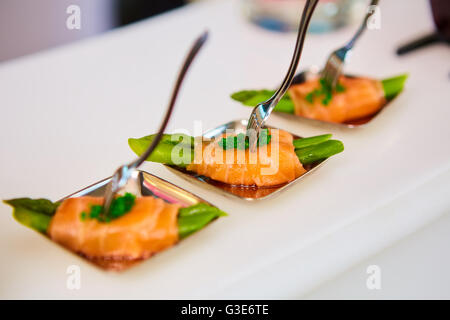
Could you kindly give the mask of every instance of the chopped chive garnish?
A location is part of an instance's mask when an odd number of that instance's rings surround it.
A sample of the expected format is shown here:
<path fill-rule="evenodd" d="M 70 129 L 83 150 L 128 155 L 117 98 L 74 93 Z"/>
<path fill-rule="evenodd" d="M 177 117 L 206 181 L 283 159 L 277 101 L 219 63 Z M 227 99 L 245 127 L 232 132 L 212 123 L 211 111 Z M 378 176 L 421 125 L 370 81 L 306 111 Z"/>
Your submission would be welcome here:
<path fill-rule="evenodd" d="M 249 139 L 244 133 L 240 133 L 236 136 L 231 136 L 221 139 L 218 143 L 224 150 L 233 149 L 245 150 L 249 148 Z M 257 146 L 263 146 L 269 144 L 271 137 L 269 133 L 269 129 L 265 128 L 267 129 L 262 129 L 258 138 Z"/>
<path fill-rule="evenodd" d="M 339 93 L 344 92 L 345 90 L 345 88 L 342 84 L 338 82 L 336 85 L 335 91 Z"/>
<path fill-rule="evenodd" d="M 311 105 L 313 103 L 314 99 L 314 92 L 311 92 L 307 94 L 305 98 L 307 102 L 308 101 Z"/>
<path fill-rule="evenodd" d="M 82 212 L 80 217 L 82 221 L 86 220 L 87 218 L 92 219 L 96 219 L 101 222 L 109 222 L 122 216 L 129 212 L 132 208 L 135 202 L 136 196 L 130 193 L 126 193 L 122 196 L 118 197 L 112 201 L 109 212 L 106 214 L 104 214 L 102 205 L 91 205 L 89 213 Z"/>
<path fill-rule="evenodd" d="M 310 92 L 305 96 L 305 100 L 311 104 L 313 104 L 315 98 L 321 98 L 321 103 L 326 106 L 331 102 L 333 96 L 333 92 L 340 93 L 344 92 L 345 88 L 342 84 L 338 82 L 334 90 L 332 90 L 331 86 L 325 81 L 326 80 L 322 78 L 320 79 L 319 80 L 319 88 L 315 89 Z"/>

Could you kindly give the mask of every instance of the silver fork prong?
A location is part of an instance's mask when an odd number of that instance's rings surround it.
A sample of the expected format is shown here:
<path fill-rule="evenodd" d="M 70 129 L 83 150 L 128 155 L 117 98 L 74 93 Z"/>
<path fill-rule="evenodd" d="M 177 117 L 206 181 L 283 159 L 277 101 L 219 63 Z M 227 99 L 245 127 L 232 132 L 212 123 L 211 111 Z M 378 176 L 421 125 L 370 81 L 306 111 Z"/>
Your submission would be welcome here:
<path fill-rule="evenodd" d="M 331 57 L 330 57 L 327 62 L 325 67 L 322 73 L 322 77 L 324 78 L 327 83 L 331 83 L 332 79 L 332 75 L 331 77 L 333 67 L 331 61 Z"/>
<path fill-rule="evenodd" d="M 287 73 L 281 85 L 271 98 L 257 105 L 253 110 L 249 118 L 247 128 L 247 136 L 253 135 L 255 137 L 254 141 L 250 141 L 250 151 L 254 152 L 256 150 L 257 138 L 259 137 L 259 133 L 262 127 L 274 108 L 286 92 L 290 86 L 299 62 L 302 51 L 306 33 L 311 17 L 317 4 L 318 0 L 307 0 L 303 10 L 299 25 L 296 43 L 293 56 Z M 253 129 L 253 132 L 248 131 Z"/>
<path fill-rule="evenodd" d="M 344 60 L 339 55 L 339 49 L 331 54 L 328 60 L 324 70 L 323 75 L 324 80 L 328 83 L 334 88 L 340 75 Z"/>
<path fill-rule="evenodd" d="M 343 67 L 345 63 L 346 59 L 353 48 L 355 43 L 361 35 L 365 29 L 368 20 L 375 11 L 368 10 L 366 14 L 362 23 L 355 34 L 348 43 L 344 46 L 332 52 L 327 61 L 324 68 L 321 73 L 321 77 L 333 88 L 337 85 L 339 77 L 342 73 Z M 374 6 L 378 4 L 379 0 L 372 0 L 369 6 Z"/>
<path fill-rule="evenodd" d="M 201 36 L 196 39 L 188 54 L 185 59 L 181 69 L 176 80 L 174 88 L 172 92 L 171 98 L 167 108 L 166 113 L 156 136 L 152 143 L 142 155 L 132 162 L 122 166 L 117 169 L 106 187 L 103 212 L 104 214 L 108 213 L 111 205 L 116 193 L 125 186 L 128 180 L 132 174 L 151 154 L 161 139 L 170 118 L 171 117 L 179 90 L 187 72 L 194 59 L 206 41 L 208 36 L 208 32 L 204 32 Z"/>
<path fill-rule="evenodd" d="M 335 87 L 341 74 L 342 70 L 345 60 L 346 55 L 349 51 L 350 50 L 346 51 L 343 57 L 338 56 L 337 52 L 341 50 L 346 48 L 341 48 L 331 54 L 322 72 L 322 78 L 333 88 Z"/>

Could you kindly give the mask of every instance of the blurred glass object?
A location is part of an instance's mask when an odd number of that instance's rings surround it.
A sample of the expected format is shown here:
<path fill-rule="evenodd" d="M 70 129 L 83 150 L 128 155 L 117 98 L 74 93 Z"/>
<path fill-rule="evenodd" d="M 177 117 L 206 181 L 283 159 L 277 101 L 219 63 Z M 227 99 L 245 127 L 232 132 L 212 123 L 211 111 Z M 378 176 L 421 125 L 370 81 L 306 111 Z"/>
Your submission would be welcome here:
<path fill-rule="evenodd" d="M 428 46 L 432 44 L 441 43 L 445 43 L 450 46 L 450 0 L 430 0 L 431 9 L 434 22 L 436 27 L 435 31 L 431 33 L 414 40 L 402 46 L 397 49 L 397 54 L 400 55 L 406 54 L 411 52 Z"/>
<path fill-rule="evenodd" d="M 0 0 L 0 62 L 68 43 L 89 37 L 109 30 L 117 25 L 115 0 L 37 0 Z M 69 29 L 66 24 L 68 17 L 67 8 L 74 4 L 80 7 L 81 19 L 80 29 Z"/>
<path fill-rule="evenodd" d="M 135 0 L 115 0 L 118 2 L 119 16 L 119 20 L 121 25 L 125 25 L 131 23 L 165 12 L 169 10 L 183 6 L 186 2 L 186 0 L 153 0 L 149 1 Z"/>
<path fill-rule="evenodd" d="M 146 18 L 184 5 L 187 0 L 153 0 L 149 1 L 137 0 L 0 0 L 0 62 L 68 43 L 96 35 L 114 28 Z M 66 21 L 68 17 L 67 8 L 72 5 L 78 5 L 80 12 L 80 29 L 67 29 Z"/>
<path fill-rule="evenodd" d="M 286 32 L 296 30 L 298 26 L 301 10 L 307 0 L 241 0 L 242 2 L 244 13 L 251 21 L 264 28 L 276 31 Z M 320 0 L 313 15 L 308 32 L 317 33 L 321 33 L 331 31 L 346 25 L 354 21 L 354 16 L 358 14 L 361 15 L 367 5 L 367 1 L 355 0 Z"/>

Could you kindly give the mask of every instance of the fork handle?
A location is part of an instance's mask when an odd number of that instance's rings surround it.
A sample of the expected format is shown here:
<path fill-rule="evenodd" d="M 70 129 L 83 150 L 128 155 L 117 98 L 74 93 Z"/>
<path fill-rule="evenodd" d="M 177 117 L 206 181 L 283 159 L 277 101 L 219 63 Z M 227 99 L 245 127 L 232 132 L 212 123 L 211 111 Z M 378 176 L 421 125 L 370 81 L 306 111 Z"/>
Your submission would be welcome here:
<path fill-rule="evenodd" d="M 285 77 L 280 86 L 271 98 L 257 105 L 251 113 L 247 127 L 247 135 L 250 139 L 250 144 L 249 148 L 251 152 L 255 151 L 260 131 L 270 114 L 291 85 L 294 76 L 300 59 L 307 30 L 311 17 L 318 2 L 318 0 L 307 0 L 299 23 L 298 33 L 293 56 L 289 68 Z"/>
<path fill-rule="evenodd" d="M 295 47 L 293 56 L 287 73 L 282 83 L 278 89 L 274 94 L 267 102 L 270 102 L 269 108 L 268 112 L 270 113 L 284 95 L 291 84 L 297 68 L 301 55 L 306 34 L 312 15 L 317 4 L 319 0 L 307 0 L 302 15 L 299 25 L 299 28 Z"/>
<path fill-rule="evenodd" d="M 144 153 L 137 159 L 127 166 L 134 169 L 138 167 L 147 159 L 158 144 L 162 137 L 171 115 L 174 108 L 175 103 L 184 78 L 188 70 L 194 59 L 206 41 L 208 37 L 208 31 L 204 31 L 195 41 L 186 57 L 182 67 L 179 73 L 174 87 L 172 93 L 170 101 L 166 113 L 155 138 L 152 143 Z"/>
<path fill-rule="evenodd" d="M 195 41 L 188 54 L 178 75 L 167 110 L 158 132 L 154 140 L 143 154 L 131 163 L 122 166 L 117 169 L 106 187 L 104 198 L 104 208 L 103 213 L 109 212 L 110 207 L 117 191 L 125 185 L 134 170 L 138 168 L 147 158 L 151 154 L 158 144 L 162 137 L 171 115 L 175 104 L 178 93 L 186 73 L 194 59 L 206 41 L 209 33 L 206 31 L 199 37 Z"/>
<path fill-rule="evenodd" d="M 352 38 L 347 44 L 345 47 L 348 50 L 352 49 L 355 43 L 362 34 L 363 32 L 366 28 L 367 22 L 371 16 L 372 16 L 375 11 L 376 10 L 368 10 L 364 19 L 362 23 L 356 33 Z M 376 6 L 378 5 L 379 1 L 380 0 L 372 0 L 369 6 L 369 7 Z"/>

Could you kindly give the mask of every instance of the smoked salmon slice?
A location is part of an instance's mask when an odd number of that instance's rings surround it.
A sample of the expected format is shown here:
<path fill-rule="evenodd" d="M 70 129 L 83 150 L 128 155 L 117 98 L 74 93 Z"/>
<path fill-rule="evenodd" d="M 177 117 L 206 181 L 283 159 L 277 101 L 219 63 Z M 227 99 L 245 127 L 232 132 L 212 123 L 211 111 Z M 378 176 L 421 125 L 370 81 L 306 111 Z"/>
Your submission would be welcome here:
<path fill-rule="evenodd" d="M 316 98 L 312 102 L 307 100 L 307 95 L 320 87 L 319 79 L 310 80 L 300 84 L 293 85 L 289 90 L 289 94 L 293 101 L 296 115 L 318 120 L 341 123 L 359 119 L 372 115 L 382 108 L 386 102 L 385 95 L 381 81 L 365 78 L 357 78 L 341 76 L 339 82 L 344 88 L 344 92 L 335 92 L 327 105 L 323 104 L 320 98 Z"/>
<path fill-rule="evenodd" d="M 204 143 L 195 149 L 195 154 L 194 163 L 189 164 L 186 169 L 208 177 L 214 180 L 233 185 L 237 185 L 267 187 L 279 185 L 287 183 L 295 179 L 306 172 L 299 160 L 294 150 L 293 140 L 293 136 L 289 133 L 285 131 L 276 129 L 270 129 L 271 140 L 268 144 L 258 147 L 256 152 L 250 152 L 249 149 L 234 149 L 223 150 L 223 147 L 218 144 L 216 140 L 208 143 Z"/>
<path fill-rule="evenodd" d="M 71 198 L 64 200 L 57 210 L 51 221 L 47 232 L 51 239 L 73 251 L 93 259 L 97 258 L 117 260 L 128 260 L 143 259 L 172 246 L 179 240 L 177 217 L 180 206 L 176 204 L 169 204 L 160 199 L 152 197 L 137 197 L 131 210 L 126 214 L 107 223 L 101 222 L 96 219 L 81 219 L 82 212 L 89 212 L 92 205 L 100 205 L 104 202 L 102 197 L 85 196 L 77 198 Z"/>

